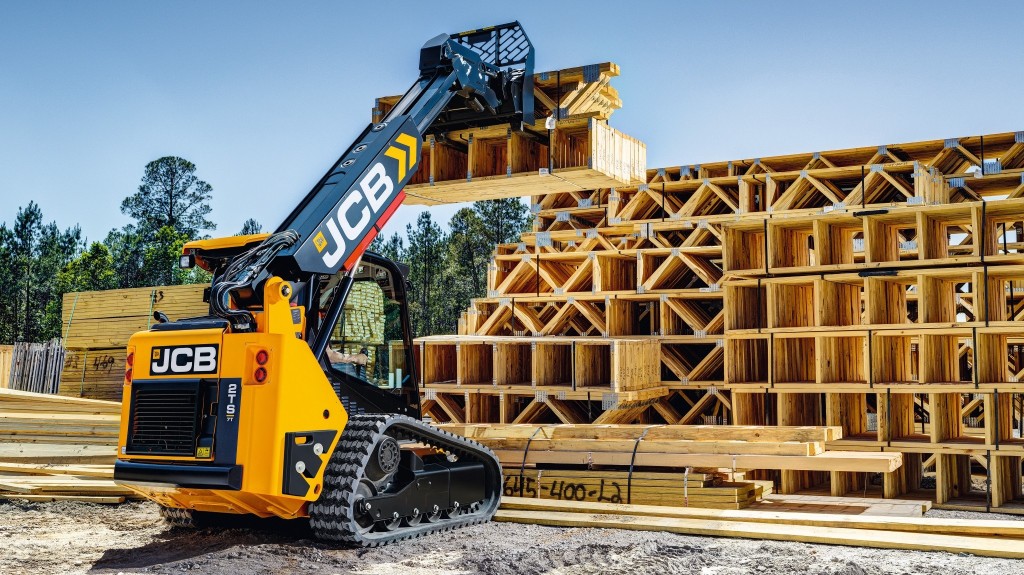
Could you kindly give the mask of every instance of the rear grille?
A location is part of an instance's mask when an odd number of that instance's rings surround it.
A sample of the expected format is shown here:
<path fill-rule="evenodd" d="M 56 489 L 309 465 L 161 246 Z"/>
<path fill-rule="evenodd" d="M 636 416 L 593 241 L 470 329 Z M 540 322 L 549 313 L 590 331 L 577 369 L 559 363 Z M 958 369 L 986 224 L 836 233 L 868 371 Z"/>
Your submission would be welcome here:
<path fill-rule="evenodd" d="M 199 382 L 190 381 L 174 383 L 137 383 L 132 390 L 131 418 L 126 449 L 129 454 L 151 454 L 182 456 L 193 456 L 199 429 L 199 416 L 202 403 Z"/>

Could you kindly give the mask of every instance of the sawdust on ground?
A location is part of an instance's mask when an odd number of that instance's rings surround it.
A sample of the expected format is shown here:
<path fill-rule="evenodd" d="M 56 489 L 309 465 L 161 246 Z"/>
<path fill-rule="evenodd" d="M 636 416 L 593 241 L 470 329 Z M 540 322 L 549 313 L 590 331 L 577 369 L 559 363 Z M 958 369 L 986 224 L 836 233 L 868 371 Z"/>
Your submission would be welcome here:
<path fill-rule="evenodd" d="M 171 529 L 163 523 L 154 504 L 145 502 L 108 506 L 66 502 L 50 503 L 11 503 L 0 504 L 0 574 L 100 574 L 171 573 L 236 574 L 349 573 L 365 575 L 431 575 L 443 573 L 503 575 L 648 573 L 717 575 L 810 573 L 836 575 L 891 574 L 1024 574 L 1024 562 L 941 553 L 896 551 L 793 543 L 714 538 L 618 530 L 556 528 L 504 523 L 490 523 L 372 550 L 338 548 L 312 541 L 308 529 L 294 523 L 263 523 L 257 528 L 225 528 L 194 531 Z"/>

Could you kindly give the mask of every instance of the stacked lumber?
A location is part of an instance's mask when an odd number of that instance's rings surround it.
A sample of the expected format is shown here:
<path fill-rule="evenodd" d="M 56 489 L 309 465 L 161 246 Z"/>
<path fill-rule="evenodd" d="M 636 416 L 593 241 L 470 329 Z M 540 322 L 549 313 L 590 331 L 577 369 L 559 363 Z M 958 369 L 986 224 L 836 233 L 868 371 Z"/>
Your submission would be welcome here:
<path fill-rule="evenodd" d="M 635 503 L 740 509 L 753 503 L 764 486 L 752 481 L 723 481 L 727 471 L 730 480 L 750 469 L 840 471 L 863 470 L 887 475 L 896 472 L 903 461 L 899 453 L 825 452 L 825 444 L 840 439 L 841 429 L 830 427 L 736 427 L 660 425 L 558 425 L 444 424 L 441 429 L 476 440 L 491 449 L 506 468 L 505 494 L 562 500 Z"/>
<path fill-rule="evenodd" d="M 921 494 L 947 508 L 1024 514 L 1024 291 L 1024 131 L 673 166 L 648 170 L 642 183 L 602 186 L 556 193 L 537 186 L 532 193 L 534 228 L 517 243 L 496 246 L 488 271 L 488 296 L 474 300 L 460 321 L 459 335 L 445 345 L 471 345 L 474 338 L 523 338 L 535 346 L 533 370 L 568 383 L 561 391 L 550 391 L 535 378 L 529 387 L 497 391 L 423 379 L 425 404 L 434 420 L 458 423 L 646 423 L 740 425 L 825 425 L 842 427 L 843 439 L 825 443 L 826 451 L 900 453 L 906 464 L 877 485 L 870 466 L 846 469 L 765 469 L 749 476 L 773 480 L 783 494 L 825 489 L 836 496 L 870 490 L 890 498 Z M 564 336 L 579 342 L 615 338 L 646 339 L 660 343 L 658 395 L 633 396 L 584 392 L 567 377 L 565 352 L 546 343 Z M 425 345 L 419 358 L 424 367 L 442 362 L 450 373 L 480 373 L 478 353 L 451 354 L 441 346 Z M 494 364 L 491 380 L 517 379 L 514 364 Z"/>
<path fill-rule="evenodd" d="M 162 311 L 172 320 L 208 314 L 208 306 L 203 300 L 204 285 L 182 285 L 86 292 L 72 292 L 64 295 L 62 311 L 64 344 L 67 349 L 58 393 L 64 396 L 119 401 L 121 397 L 127 341 L 134 333 L 148 329 L 153 321 L 153 312 Z"/>
<path fill-rule="evenodd" d="M 69 349 L 123 349 L 131 335 L 149 328 L 153 322 L 153 313 L 160 310 L 172 320 L 203 315 L 208 312 L 208 305 L 203 302 L 203 291 L 206 285 L 181 285 L 85 292 L 71 292 L 64 295 L 62 311 L 64 346 Z"/>
<path fill-rule="evenodd" d="M 126 498 L 134 498 L 138 496 L 132 491 L 113 482 L 113 466 L 109 464 L 54 465 L 50 464 L 17 464 L 0 462 L 0 499 L 14 499 L 40 502 L 51 501 L 75 501 L 110 504 L 124 502 Z"/>
<path fill-rule="evenodd" d="M 375 372 L 380 347 L 384 345 L 385 316 L 383 292 L 375 283 L 365 282 L 355 282 L 352 287 L 345 304 L 343 321 L 339 321 L 331 340 L 331 348 L 346 354 L 356 354 L 366 349 L 368 357 L 366 371 L 371 374 Z"/>
<path fill-rule="evenodd" d="M 0 463 L 49 463 L 72 464 L 113 463 L 120 421 L 120 404 L 112 402 L 64 397 L 11 390 L 0 390 Z"/>
<path fill-rule="evenodd" d="M 120 421 L 121 406 L 117 403 L 0 389 L 0 499 L 14 498 L 38 501 L 66 500 L 71 499 L 101 503 L 122 502 L 131 492 L 113 483 L 113 467 Z"/>
<path fill-rule="evenodd" d="M 153 324 L 153 311 L 162 311 L 171 320 L 208 314 L 208 304 L 203 302 L 204 284 L 85 292 L 72 292 L 64 296 L 63 315 L 66 349 L 60 381 L 59 394 L 65 396 L 117 401 L 121 401 L 128 339 L 137 332 L 146 330 Z M 384 344 L 384 300 L 380 288 L 372 283 L 358 282 L 353 287 L 345 306 L 344 323 L 340 322 L 331 342 L 333 347 L 344 353 L 355 354 L 365 347 L 369 353 L 368 372 L 373 373 L 377 360 L 378 348 Z"/>
<path fill-rule="evenodd" d="M 495 517 L 495 521 L 554 526 L 623 529 L 670 532 L 679 534 L 743 538 L 880 548 L 961 553 L 993 557 L 1024 558 L 1024 525 L 1017 521 L 1010 521 L 914 518 L 775 512 L 748 510 L 688 509 L 676 507 L 545 500 L 505 497 Z"/>
<path fill-rule="evenodd" d="M 463 425 L 447 424 L 441 428 L 478 441 L 492 449 L 501 460 L 514 464 L 596 465 L 685 468 L 721 468 L 733 470 L 762 469 L 807 470 L 862 470 L 878 473 L 892 473 L 900 467 L 902 459 L 899 453 L 825 451 L 825 444 L 841 437 L 839 429 L 831 427 L 689 426 L 671 425 L 527 425 L 481 424 Z"/>
<path fill-rule="evenodd" d="M 610 127 L 607 122 L 612 112 L 622 106 L 617 93 L 610 83 L 611 78 L 619 74 L 618 66 L 612 63 L 599 64 L 536 74 L 534 80 L 536 123 L 525 126 L 497 125 L 426 136 L 421 146 L 419 170 L 405 190 L 407 203 L 429 205 L 575 191 L 642 183 L 646 178 L 646 145 Z M 374 122 L 382 121 L 401 97 L 378 98 L 373 111 Z"/>
<path fill-rule="evenodd" d="M 763 492 L 763 487 L 754 482 L 724 481 L 725 474 L 717 472 L 690 472 L 686 470 L 674 472 L 580 469 L 568 469 L 560 467 L 526 468 L 505 467 L 504 495 L 556 500 L 619 503 L 731 509 L 742 509 L 754 503 Z"/>

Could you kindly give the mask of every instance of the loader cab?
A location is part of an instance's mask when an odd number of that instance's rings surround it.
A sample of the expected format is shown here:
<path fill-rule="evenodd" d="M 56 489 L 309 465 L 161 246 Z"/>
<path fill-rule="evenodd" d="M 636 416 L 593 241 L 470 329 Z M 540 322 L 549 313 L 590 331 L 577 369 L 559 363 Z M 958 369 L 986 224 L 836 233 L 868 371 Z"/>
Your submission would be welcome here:
<path fill-rule="evenodd" d="M 324 336 L 327 341 L 320 358 L 324 371 L 349 414 L 372 413 L 400 413 L 416 417 L 420 415 L 418 389 L 416 385 L 414 356 L 408 312 L 405 272 L 398 264 L 376 254 L 367 253 L 355 270 L 323 278 L 316 296 L 318 328 L 318 340 Z"/>

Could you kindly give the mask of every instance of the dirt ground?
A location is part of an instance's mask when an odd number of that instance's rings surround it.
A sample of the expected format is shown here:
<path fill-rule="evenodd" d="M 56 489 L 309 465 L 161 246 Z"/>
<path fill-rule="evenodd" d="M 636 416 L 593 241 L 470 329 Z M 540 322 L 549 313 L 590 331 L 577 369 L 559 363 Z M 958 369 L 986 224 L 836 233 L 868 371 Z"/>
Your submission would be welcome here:
<path fill-rule="evenodd" d="M 0 503 L 0 574 L 117 573 L 289 574 L 328 573 L 427 575 L 443 573 L 505 575 L 646 573 L 720 575 L 747 574 L 765 575 L 803 573 L 846 575 L 879 574 L 997 574 L 1024 573 L 1024 562 L 948 554 L 878 550 L 845 547 L 688 536 L 618 530 L 563 529 L 502 523 L 486 524 L 374 550 L 339 549 L 312 541 L 307 530 L 293 524 L 194 531 L 169 529 L 162 521 L 154 504 L 142 502 L 111 506 L 76 503 L 12 503 Z"/>

